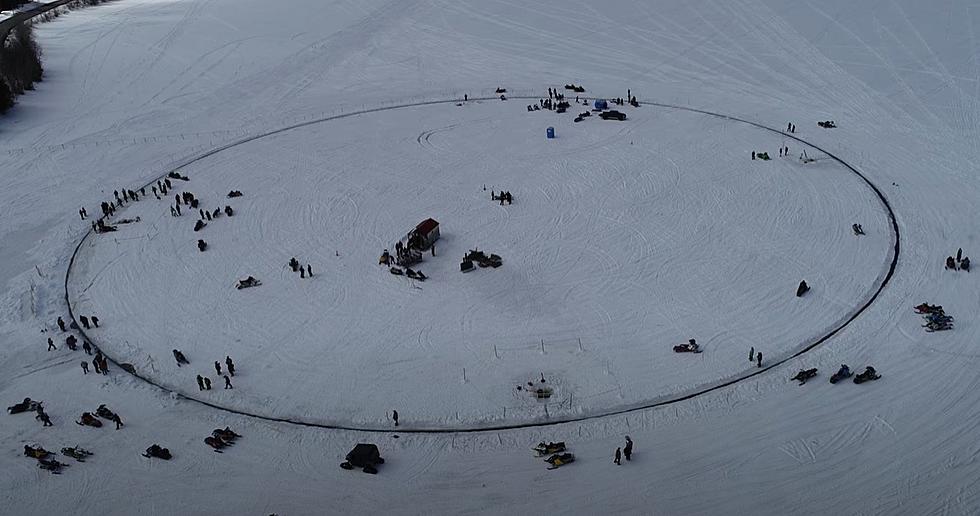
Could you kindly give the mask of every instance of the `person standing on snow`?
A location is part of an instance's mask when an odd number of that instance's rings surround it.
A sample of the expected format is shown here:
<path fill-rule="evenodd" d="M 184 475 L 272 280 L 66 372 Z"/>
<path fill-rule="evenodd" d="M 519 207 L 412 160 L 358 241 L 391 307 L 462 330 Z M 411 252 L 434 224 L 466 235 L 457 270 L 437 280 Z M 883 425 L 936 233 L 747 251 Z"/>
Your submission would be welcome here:
<path fill-rule="evenodd" d="M 57 350 L 57 349 L 54 345 L 53 341 L 50 337 L 47 339 L 48 347 L 47 351 Z"/>
<path fill-rule="evenodd" d="M 762 366 L 762 359 L 763 355 L 761 351 L 759 351 L 757 355 L 757 365 L 760 369 Z"/>
<path fill-rule="evenodd" d="M 225 361 L 227 368 L 229 372 L 232 377 L 235 376 L 235 369 L 234 364 L 230 356 L 226 356 L 226 360 Z"/>
<path fill-rule="evenodd" d="M 197 383 L 199 387 L 199 390 L 203 391 L 204 389 L 203 377 L 201 375 L 197 375 Z"/>
<path fill-rule="evenodd" d="M 394 422 L 394 426 L 398 427 L 398 419 L 399 419 L 397 410 L 393 410 L 392 414 L 392 418 Z"/>
<path fill-rule="evenodd" d="M 57 319 L 57 324 L 60 329 L 63 333 L 66 329 L 65 323 L 61 317 L 59 316 Z"/>
<path fill-rule="evenodd" d="M 223 376 L 225 383 L 224 389 L 232 389 L 233 387 L 230 381 L 230 379 L 228 375 Z"/>
<path fill-rule="evenodd" d="M 215 360 L 214 365 L 215 369 L 218 376 L 221 376 L 222 374 L 221 370 L 221 366 L 219 362 Z"/>
<path fill-rule="evenodd" d="M 623 453 L 627 461 L 631 460 L 632 449 L 633 447 L 633 442 L 629 436 L 626 436 L 626 444 L 623 450 Z"/>
<path fill-rule="evenodd" d="M 617 465 L 621 465 L 621 448 L 617 448 L 615 452 L 614 463 Z"/>
<path fill-rule="evenodd" d="M 83 374 L 87 375 L 88 373 L 88 362 L 83 360 L 82 362 L 81 360 L 81 367 L 83 371 Z"/>
<path fill-rule="evenodd" d="M 753 362 L 755 358 L 755 354 L 754 347 L 750 347 L 749 360 L 751 362 Z"/>

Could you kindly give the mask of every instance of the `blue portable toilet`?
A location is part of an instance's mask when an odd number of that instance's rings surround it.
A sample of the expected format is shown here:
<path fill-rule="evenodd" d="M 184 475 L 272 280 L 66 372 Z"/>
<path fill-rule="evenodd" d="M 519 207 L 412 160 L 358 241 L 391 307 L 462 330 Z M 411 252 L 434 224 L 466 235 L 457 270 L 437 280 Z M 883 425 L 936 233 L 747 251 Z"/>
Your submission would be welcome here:
<path fill-rule="evenodd" d="M 554 139 L 555 137 L 555 132 L 554 127 L 548 127 L 546 130 L 546 134 L 548 139 Z"/>
<path fill-rule="evenodd" d="M 608 106 L 606 100 L 602 99 L 596 99 L 594 103 L 594 105 L 595 109 L 604 110 L 608 109 Z"/>

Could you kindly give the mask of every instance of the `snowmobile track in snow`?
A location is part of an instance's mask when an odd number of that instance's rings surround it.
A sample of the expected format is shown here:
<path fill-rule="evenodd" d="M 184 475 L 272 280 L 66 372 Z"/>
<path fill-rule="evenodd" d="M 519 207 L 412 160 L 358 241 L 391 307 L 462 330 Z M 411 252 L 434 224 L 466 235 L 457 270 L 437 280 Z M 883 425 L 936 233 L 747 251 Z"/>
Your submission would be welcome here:
<path fill-rule="evenodd" d="M 732 116 L 695 108 L 655 102 L 639 102 L 644 105 L 696 113 L 749 125 L 798 142 L 823 153 L 858 177 L 871 188 L 887 212 L 894 239 L 892 259 L 880 284 L 863 304 L 827 333 L 794 353 L 751 372 L 666 397 L 606 411 L 600 411 L 578 416 L 557 418 L 545 421 L 462 427 L 398 428 L 399 433 L 443 434 L 483 432 L 549 426 L 597 419 L 665 406 L 677 403 L 719 390 L 764 373 L 808 352 L 836 335 L 874 303 L 894 275 L 900 254 L 900 233 L 896 217 L 888 200 L 880 189 L 857 169 L 830 152 L 799 137 L 758 123 Z M 224 151 L 256 140 L 307 126 L 370 113 L 429 105 L 457 103 L 463 99 L 446 99 L 417 102 L 354 111 L 311 120 L 240 139 L 187 158 L 145 185 L 149 186 L 164 178 L 171 172 Z M 227 407 L 180 393 L 173 393 L 182 398 L 219 410 L 269 421 L 328 429 L 370 432 L 391 432 L 394 428 L 387 427 L 313 423 L 294 419 L 265 416 Z M 76 322 L 83 337 L 96 344 L 109 361 L 118 366 L 118 362 L 106 352 L 97 340 L 91 338 L 77 323 L 68 287 L 76 257 L 82 246 L 94 232 L 90 229 L 80 239 L 71 256 L 65 278 L 65 298 L 71 320 Z M 134 376 L 167 392 L 174 392 L 136 371 Z M 419 145 L 427 144 L 430 133 L 418 135 Z M 472 98 L 470 101 L 495 101 L 497 97 Z M 539 97 L 515 96 L 510 99 L 534 100 Z"/>

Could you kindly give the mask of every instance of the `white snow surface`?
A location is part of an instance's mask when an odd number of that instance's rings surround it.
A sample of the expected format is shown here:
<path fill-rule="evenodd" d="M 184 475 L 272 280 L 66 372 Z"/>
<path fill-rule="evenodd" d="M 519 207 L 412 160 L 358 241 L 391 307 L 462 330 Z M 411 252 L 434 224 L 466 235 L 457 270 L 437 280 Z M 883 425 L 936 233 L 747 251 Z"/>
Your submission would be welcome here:
<path fill-rule="evenodd" d="M 975 428 L 980 405 L 976 274 L 943 270 L 944 257 L 979 245 L 976 174 L 980 72 L 973 3 L 760 1 L 692 2 L 319 1 L 295 0 L 286 6 L 251 0 L 121 0 L 68 14 L 36 28 L 45 56 L 46 78 L 0 121 L 0 170 L 5 171 L 0 220 L 0 396 L 9 406 L 27 396 L 43 401 L 56 426 L 44 428 L 29 415 L 0 415 L 0 506 L 5 514 L 317 514 L 380 510 L 399 514 L 498 513 L 759 514 L 974 514 L 980 512 Z M 141 219 L 84 241 L 68 284 L 75 313 L 100 316 L 92 340 L 165 390 L 113 368 L 109 376 L 81 375 L 82 351 L 68 351 L 54 321 L 68 314 L 64 293 L 69 258 L 90 225 L 75 213 L 83 205 L 91 215 L 119 188 L 136 189 L 204 152 L 267 132 L 344 113 L 435 100 L 489 97 L 498 85 L 509 88 L 512 99 L 441 103 L 377 111 L 307 125 L 238 145 L 182 167 L 176 191 L 193 191 L 207 209 L 231 205 L 237 212 L 193 233 L 194 212 L 175 219 L 151 194 L 113 217 Z M 728 114 L 780 130 L 796 122 L 797 135 L 851 163 L 883 191 L 898 218 L 901 252 L 895 274 L 873 304 L 844 329 L 809 352 L 743 381 L 668 405 L 549 426 L 474 432 L 452 430 L 582 418 L 660 401 L 754 372 L 746 358 L 750 345 L 781 361 L 839 325 L 868 300 L 887 273 L 893 244 L 887 213 L 869 186 L 832 159 L 800 164 L 801 143 L 745 123 L 650 105 L 623 108 L 630 120 L 571 122 L 576 113 L 526 112 L 525 105 L 568 83 L 583 84 L 589 96 L 625 96 Z M 431 278 L 422 284 L 388 274 L 377 256 L 426 216 L 440 220 L 443 237 L 419 267 Z M 21 454 L 24 444 L 88 447 L 96 456 L 51 476 Z M 376 477 L 336 467 L 357 442 L 377 442 L 386 461 Z M 269 421 L 205 405 L 174 393 L 257 415 L 331 425 L 387 429 L 394 408 L 405 432 L 336 430 Z M 911 306 L 928 301 L 957 317 L 953 331 L 925 334 Z M 528 449 L 539 441 L 566 440 L 577 461 L 553 472 Z M 79 427 L 71 422 L 104 402 L 122 415 L 124 429 Z M 878 368 L 882 380 L 862 385 L 826 382 L 841 363 Z M 460 274 L 459 258 L 473 246 L 502 255 L 503 267 Z M 221 455 L 202 444 L 211 429 L 228 425 L 246 437 Z M 527 398 L 514 387 L 544 374 L 557 393 L 546 405 Z M 229 354 L 236 360 L 235 389 L 226 391 L 209 364 Z M 147 460 L 138 454 L 154 441 L 175 452 L 170 462 Z M 669 347 L 694 336 L 706 349 L 701 355 L 674 355 Z M 284 267 L 292 255 L 314 267 L 314 279 L 301 279 Z M 611 463 L 626 434 L 636 443 L 631 462 Z M 788 380 L 797 370 L 814 366 L 821 374 L 802 387 Z M 494 204 L 484 188 L 514 192 L 512 206 Z M 260 288 L 238 291 L 233 282 L 250 274 L 262 280 Z M 180 347 L 193 363 L 178 369 L 169 352 Z M 195 375 L 210 375 L 216 390 L 198 392 Z M 792 295 L 800 278 L 814 288 L 804 299 Z M 751 150 L 768 151 L 773 161 L 751 161 Z M 855 221 L 869 234 L 850 234 Z M 60 349 L 45 352 L 48 335 Z M 815 126 L 836 119 L 837 130 Z"/>

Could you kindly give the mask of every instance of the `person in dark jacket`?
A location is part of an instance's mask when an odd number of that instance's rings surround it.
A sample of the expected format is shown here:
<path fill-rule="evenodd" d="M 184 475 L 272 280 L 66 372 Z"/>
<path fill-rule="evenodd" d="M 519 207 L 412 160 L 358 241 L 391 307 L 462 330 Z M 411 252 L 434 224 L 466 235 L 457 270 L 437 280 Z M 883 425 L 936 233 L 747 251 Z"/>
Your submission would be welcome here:
<path fill-rule="evenodd" d="M 58 350 L 57 349 L 54 344 L 52 339 L 49 337 L 47 340 L 48 346 L 47 350 L 49 351 L 56 350 Z"/>
<path fill-rule="evenodd" d="M 199 390 L 203 391 L 204 389 L 203 377 L 201 375 L 197 375 L 197 383 L 199 387 Z"/>
<path fill-rule="evenodd" d="M 225 382 L 225 384 L 224 388 L 227 389 L 232 389 L 233 387 L 230 381 L 230 379 L 228 375 L 224 375 L 223 378 Z"/>
<path fill-rule="evenodd" d="M 189 362 L 183 354 L 182 352 L 176 349 L 173 349 L 172 352 L 175 359 L 179 368 L 183 364 L 189 364 Z"/>
<path fill-rule="evenodd" d="M 95 316 L 90 316 L 90 320 L 91 320 L 93 325 L 97 328 L 99 327 L 99 318 Z"/>
<path fill-rule="evenodd" d="M 87 375 L 88 373 L 88 362 L 84 360 L 80 362 L 83 373 L 83 374 Z"/>
<path fill-rule="evenodd" d="M 207 377 L 204 378 L 205 388 L 207 390 L 211 390 L 212 388 L 211 382 L 209 378 Z"/>
<path fill-rule="evenodd" d="M 617 448 L 615 452 L 614 463 L 618 465 L 621 465 L 621 448 Z"/>
<path fill-rule="evenodd" d="M 226 358 L 225 362 L 229 373 L 232 377 L 235 376 L 235 368 L 234 363 L 230 357 L 231 356 L 226 356 Z"/>
<path fill-rule="evenodd" d="M 61 317 L 59 316 L 57 319 L 57 324 L 60 329 L 62 332 L 66 331 L 66 327 L 65 323 Z"/>
<path fill-rule="evenodd" d="M 214 362 L 214 367 L 218 376 L 221 376 L 222 374 L 221 370 L 221 366 L 219 362 L 217 361 Z"/>
<path fill-rule="evenodd" d="M 626 444 L 623 449 L 623 453 L 626 460 L 630 462 L 633 446 L 633 442 L 629 436 L 626 436 Z"/>
<path fill-rule="evenodd" d="M 392 418 L 394 422 L 394 426 L 398 427 L 398 419 L 399 419 L 397 410 L 393 410 L 392 414 Z"/>
<path fill-rule="evenodd" d="M 83 315 L 78 317 L 85 329 L 90 329 L 89 322 L 88 318 Z"/>
<path fill-rule="evenodd" d="M 92 355 L 92 346 L 88 340 L 84 340 L 83 343 L 83 349 L 87 355 Z"/>
<path fill-rule="evenodd" d="M 757 365 L 760 369 L 762 366 L 762 358 L 763 356 L 761 351 L 759 351 L 757 355 Z"/>

